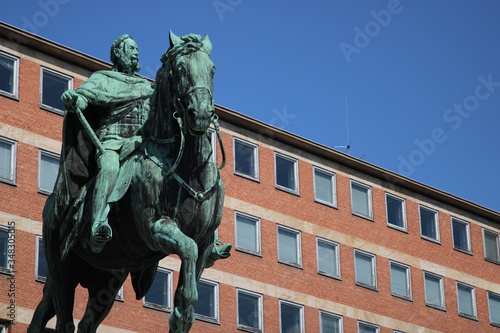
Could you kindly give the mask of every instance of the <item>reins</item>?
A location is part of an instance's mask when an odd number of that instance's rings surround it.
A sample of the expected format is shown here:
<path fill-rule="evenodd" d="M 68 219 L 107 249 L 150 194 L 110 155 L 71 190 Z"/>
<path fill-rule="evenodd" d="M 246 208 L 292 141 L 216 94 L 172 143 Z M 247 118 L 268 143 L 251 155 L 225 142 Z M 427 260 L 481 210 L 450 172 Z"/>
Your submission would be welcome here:
<path fill-rule="evenodd" d="M 215 188 L 219 186 L 220 180 L 220 175 L 219 171 L 226 165 L 226 155 L 220 131 L 220 126 L 218 122 L 218 116 L 214 114 L 212 117 L 212 121 L 216 132 L 218 141 L 221 149 L 222 159 L 221 165 L 217 169 L 217 177 L 213 185 L 205 191 L 196 191 L 175 172 L 182 157 L 184 151 L 185 141 L 185 137 L 184 133 L 185 131 L 182 119 L 177 112 L 174 112 L 173 117 L 177 120 L 180 131 L 180 147 L 175 161 L 170 168 L 165 167 L 164 163 L 155 156 L 148 153 L 148 148 L 149 140 L 145 147 L 145 155 L 153 162 L 166 172 L 165 176 L 174 178 L 193 198 L 200 202 L 206 199 L 206 198 Z M 172 138 L 166 139 L 161 139 L 154 137 L 150 137 L 151 141 L 160 144 L 166 144 L 175 142 L 179 136 L 175 134 Z"/>

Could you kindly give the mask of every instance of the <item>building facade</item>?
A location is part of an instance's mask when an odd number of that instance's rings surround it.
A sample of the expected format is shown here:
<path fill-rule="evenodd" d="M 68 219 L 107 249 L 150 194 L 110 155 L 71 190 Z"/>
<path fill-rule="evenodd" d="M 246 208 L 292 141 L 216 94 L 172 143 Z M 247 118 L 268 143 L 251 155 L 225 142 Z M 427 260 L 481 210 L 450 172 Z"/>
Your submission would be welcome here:
<path fill-rule="evenodd" d="M 198 286 L 200 299 L 196 307 L 197 319 L 192 328 L 193 332 L 367 332 L 500 332 L 500 213 L 488 209 L 281 130 L 221 106 L 216 106 L 227 155 L 227 166 L 220 172 L 226 186 L 223 220 L 218 232 L 222 240 L 233 244 L 232 256 L 206 270 Z M 46 270 L 42 241 L 42 210 L 57 173 L 64 113 L 59 96 L 63 90 L 77 88 L 93 71 L 111 68 L 111 64 L 0 22 L 0 326 L 3 332 L 25 332 L 42 294 Z M 152 288 L 143 300 L 136 300 L 130 281 L 126 281 L 110 313 L 101 326 L 100 332 L 166 332 L 181 260 L 173 256 L 162 259 Z M 86 301 L 86 291 L 78 286 L 74 313 L 76 320 L 82 317 Z M 214 146 L 219 164 L 221 159 L 220 148 Z M 54 328 L 54 318 L 48 326 Z"/>

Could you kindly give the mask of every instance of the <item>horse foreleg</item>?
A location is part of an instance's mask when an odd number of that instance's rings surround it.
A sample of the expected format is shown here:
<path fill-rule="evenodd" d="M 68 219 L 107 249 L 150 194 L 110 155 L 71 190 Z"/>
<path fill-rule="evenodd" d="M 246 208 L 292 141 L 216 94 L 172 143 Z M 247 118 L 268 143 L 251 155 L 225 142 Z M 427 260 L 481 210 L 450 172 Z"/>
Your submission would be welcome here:
<path fill-rule="evenodd" d="M 99 325 L 105 318 L 111 309 L 117 294 L 126 278 L 128 276 L 128 272 L 109 272 L 96 269 L 91 270 L 86 272 L 86 281 L 85 285 L 88 289 L 88 294 L 89 294 L 86 311 L 78 326 L 78 333 L 95 333 Z"/>
<path fill-rule="evenodd" d="M 156 250 L 166 253 L 174 253 L 178 255 L 182 261 L 178 286 L 176 291 L 174 309 L 169 319 L 170 333 L 184 333 L 188 332 L 195 319 L 194 307 L 198 299 L 196 272 L 196 264 L 198 257 L 198 247 L 195 241 L 183 233 L 178 227 L 175 221 L 169 218 L 165 218 L 155 222 L 153 229 L 153 237 Z"/>

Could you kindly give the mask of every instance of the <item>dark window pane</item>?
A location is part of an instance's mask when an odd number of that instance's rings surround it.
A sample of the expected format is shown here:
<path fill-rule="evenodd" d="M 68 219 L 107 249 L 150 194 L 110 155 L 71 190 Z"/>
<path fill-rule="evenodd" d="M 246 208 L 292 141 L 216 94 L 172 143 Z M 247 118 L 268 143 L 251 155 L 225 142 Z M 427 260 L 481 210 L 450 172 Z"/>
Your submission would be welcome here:
<path fill-rule="evenodd" d="M 276 156 L 276 179 L 277 185 L 287 188 L 294 191 L 296 190 L 295 171 L 295 162 L 287 159 L 281 158 L 278 156 Z"/>
<path fill-rule="evenodd" d="M 254 155 L 255 148 L 237 141 L 235 141 L 235 171 L 249 176 L 256 177 L 255 170 L 255 153 Z"/>
<path fill-rule="evenodd" d="M 404 223 L 403 206 L 403 202 L 400 200 L 387 196 L 387 214 L 388 223 L 395 226 L 402 228 L 404 228 L 405 227 Z"/>
<path fill-rule="evenodd" d="M 14 61 L 10 59 L 0 56 L 0 90 L 4 91 L 13 95 L 14 91 Z"/>
<path fill-rule="evenodd" d="M 255 296 L 244 293 L 238 292 L 238 324 L 244 326 L 253 328 L 258 329 L 260 328 L 259 317 L 259 297 Z"/>
<path fill-rule="evenodd" d="M 436 215 L 434 212 L 421 208 L 420 211 L 421 227 L 422 235 L 427 237 L 433 239 L 437 240 L 437 232 Z"/>
<path fill-rule="evenodd" d="M 146 302 L 159 305 L 163 307 L 169 307 L 169 284 L 168 286 L 169 278 L 169 273 L 161 272 L 162 271 L 157 271 L 152 285 L 145 297 Z"/>
<path fill-rule="evenodd" d="M 42 100 L 42 104 L 61 110 L 64 110 L 64 105 L 61 99 L 62 93 L 68 89 L 68 80 L 47 72 L 43 72 L 43 85 Z"/>
<path fill-rule="evenodd" d="M 300 308 L 292 306 L 285 304 L 281 304 L 281 333 L 300 333 L 301 326 L 300 321 L 301 321 L 300 314 Z"/>
<path fill-rule="evenodd" d="M 206 317 L 215 318 L 215 286 L 202 282 L 198 282 L 197 286 L 198 294 L 198 300 L 195 306 L 195 313 Z"/>

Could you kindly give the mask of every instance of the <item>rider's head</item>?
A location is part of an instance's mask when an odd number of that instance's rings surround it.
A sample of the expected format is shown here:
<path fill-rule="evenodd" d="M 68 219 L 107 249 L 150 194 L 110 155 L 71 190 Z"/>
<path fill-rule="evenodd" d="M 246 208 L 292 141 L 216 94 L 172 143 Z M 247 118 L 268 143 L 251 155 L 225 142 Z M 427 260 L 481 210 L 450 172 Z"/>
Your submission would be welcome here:
<path fill-rule="evenodd" d="M 136 43 L 132 37 L 126 34 L 117 38 L 113 43 L 111 47 L 110 57 L 113 64 L 113 70 L 126 73 L 128 74 L 132 74 L 139 71 L 140 69 L 138 54 L 138 48 Z"/>

